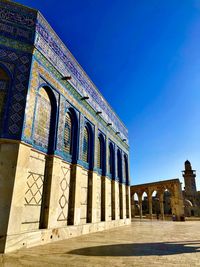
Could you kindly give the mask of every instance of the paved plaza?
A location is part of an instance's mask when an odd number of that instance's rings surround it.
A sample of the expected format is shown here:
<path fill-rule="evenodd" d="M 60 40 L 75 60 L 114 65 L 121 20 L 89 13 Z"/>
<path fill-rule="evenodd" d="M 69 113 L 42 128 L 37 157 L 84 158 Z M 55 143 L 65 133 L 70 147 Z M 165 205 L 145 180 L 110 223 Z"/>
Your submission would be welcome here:
<path fill-rule="evenodd" d="M 57 242 L 51 244 L 20 250 L 16 252 L 4 255 L 0 255 L 0 266 L 8 267 L 25 266 L 39 266 L 43 267 L 48 266 L 67 266 L 71 267 L 75 266 L 86 267 L 107 266 L 111 267 L 118 266 L 182 266 L 200 266 L 200 222 L 196 221 L 180 222 L 162 221 L 134 220 L 130 226 L 125 226 L 106 231 L 86 235 L 79 237 Z"/>

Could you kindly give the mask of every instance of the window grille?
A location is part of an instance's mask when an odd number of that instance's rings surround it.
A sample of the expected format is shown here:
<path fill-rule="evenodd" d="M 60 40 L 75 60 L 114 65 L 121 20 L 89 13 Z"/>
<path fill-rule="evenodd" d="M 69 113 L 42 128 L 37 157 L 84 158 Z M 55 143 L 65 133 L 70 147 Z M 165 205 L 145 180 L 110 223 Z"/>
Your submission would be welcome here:
<path fill-rule="evenodd" d="M 69 113 L 67 113 L 65 118 L 65 122 L 64 137 L 64 152 L 69 153 L 67 154 L 71 154 L 71 148 L 72 132 L 72 121 L 70 116 Z"/>
<path fill-rule="evenodd" d="M 89 150 L 89 135 L 87 127 L 85 127 L 84 130 L 83 146 L 83 153 L 82 158 L 84 162 L 88 162 L 89 160 L 89 154 L 88 156 L 89 152 L 88 154 Z"/>
<path fill-rule="evenodd" d="M 111 144 L 109 147 L 109 168 L 110 174 L 113 174 L 113 150 Z"/>
<path fill-rule="evenodd" d="M 41 88 L 39 92 L 37 101 L 36 110 L 35 120 L 34 129 L 34 141 L 36 144 L 41 146 L 46 149 L 48 148 L 49 136 L 50 129 L 51 111 L 51 105 L 49 97 L 45 89 L 43 88 Z"/>
<path fill-rule="evenodd" d="M 124 173 L 126 181 L 128 182 L 128 165 L 127 158 L 128 157 L 124 156 Z"/>
<path fill-rule="evenodd" d="M 102 169 L 102 142 L 100 137 L 98 138 L 97 153 L 97 168 Z"/>

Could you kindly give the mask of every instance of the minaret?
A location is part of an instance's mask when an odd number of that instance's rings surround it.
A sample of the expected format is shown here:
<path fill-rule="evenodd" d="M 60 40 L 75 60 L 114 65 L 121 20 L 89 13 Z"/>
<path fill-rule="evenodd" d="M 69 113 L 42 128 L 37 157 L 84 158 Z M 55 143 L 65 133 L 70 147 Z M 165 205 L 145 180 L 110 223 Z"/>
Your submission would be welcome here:
<path fill-rule="evenodd" d="M 195 182 L 196 175 L 196 171 L 192 169 L 191 163 L 187 160 L 186 162 L 185 160 L 185 169 L 186 170 L 182 171 L 184 179 L 185 185 L 185 195 L 190 196 L 194 196 L 196 193 L 197 192 L 196 187 L 196 180 Z"/>

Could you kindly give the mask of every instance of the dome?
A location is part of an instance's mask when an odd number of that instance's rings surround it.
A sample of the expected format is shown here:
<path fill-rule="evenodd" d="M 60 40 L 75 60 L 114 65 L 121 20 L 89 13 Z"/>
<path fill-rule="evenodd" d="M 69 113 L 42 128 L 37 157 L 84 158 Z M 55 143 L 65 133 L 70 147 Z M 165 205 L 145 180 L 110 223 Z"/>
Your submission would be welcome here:
<path fill-rule="evenodd" d="M 186 159 L 185 164 L 189 165 L 190 164 L 191 165 L 190 161 L 188 159 L 187 161 Z"/>
<path fill-rule="evenodd" d="M 191 164 L 189 160 L 186 160 L 185 163 L 185 170 L 192 170 L 192 168 Z"/>

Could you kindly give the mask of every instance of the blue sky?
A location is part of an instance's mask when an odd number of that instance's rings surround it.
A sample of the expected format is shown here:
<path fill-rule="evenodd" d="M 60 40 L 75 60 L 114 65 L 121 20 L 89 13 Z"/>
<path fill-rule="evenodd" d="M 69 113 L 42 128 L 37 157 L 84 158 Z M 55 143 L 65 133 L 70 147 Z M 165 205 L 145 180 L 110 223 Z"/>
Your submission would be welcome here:
<path fill-rule="evenodd" d="M 130 170 L 133 184 L 143 183 L 166 179 L 181 178 L 181 172 L 185 160 L 189 159 L 197 173 L 197 186 L 200 191 L 200 0 L 118 0 L 77 0 L 72 1 L 62 0 L 57 1 L 53 0 L 44 1 L 34 0 L 19 0 L 20 3 L 39 9 L 49 22 L 120 117 L 128 128 L 130 144 Z"/>

